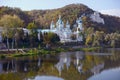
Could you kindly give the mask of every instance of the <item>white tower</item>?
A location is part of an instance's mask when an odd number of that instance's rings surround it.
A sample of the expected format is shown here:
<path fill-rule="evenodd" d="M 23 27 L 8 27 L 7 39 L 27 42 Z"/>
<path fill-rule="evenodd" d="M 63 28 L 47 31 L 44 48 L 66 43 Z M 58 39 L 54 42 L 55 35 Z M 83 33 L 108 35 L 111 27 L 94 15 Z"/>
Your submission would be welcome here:
<path fill-rule="evenodd" d="M 53 21 L 52 20 L 50 27 L 51 30 L 55 29 L 55 26 Z"/>
<path fill-rule="evenodd" d="M 2 42 L 2 34 L 0 32 L 0 42 Z"/>
<path fill-rule="evenodd" d="M 82 20 L 80 16 L 79 19 L 76 20 L 76 22 L 78 25 L 77 29 L 76 34 L 77 41 L 83 41 L 83 36 L 81 35 L 80 34 L 81 31 L 83 31 Z"/>
<path fill-rule="evenodd" d="M 40 32 L 38 32 L 38 39 L 40 42 Z"/>
<path fill-rule="evenodd" d="M 61 31 L 64 27 L 64 24 L 61 18 L 61 15 L 59 15 L 59 18 L 56 24 L 57 29 Z"/>
<path fill-rule="evenodd" d="M 81 17 L 78 17 L 80 18 L 76 20 L 76 22 L 78 25 L 78 27 L 76 28 L 78 28 L 82 31 L 83 30 L 82 21 Z"/>
<path fill-rule="evenodd" d="M 70 25 L 68 21 L 66 23 L 66 28 L 69 29 L 70 29 Z"/>

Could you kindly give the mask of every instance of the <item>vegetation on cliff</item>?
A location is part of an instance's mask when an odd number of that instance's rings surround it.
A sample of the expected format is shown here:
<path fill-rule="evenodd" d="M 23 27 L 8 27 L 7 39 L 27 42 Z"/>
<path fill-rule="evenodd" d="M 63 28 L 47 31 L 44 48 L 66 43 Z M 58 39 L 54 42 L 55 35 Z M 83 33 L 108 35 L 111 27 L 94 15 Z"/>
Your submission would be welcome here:
<path fill-rule="evenodd" d="M 88 16 L 89 16 L 95 11 L 86 6 L 82 4 L 71 4 L 69 5 L 68 5 L 64 7 L 56 9 L 46 10 L 37 10 L 27 11 L 23 11 L 18 8 L 4 7 L 5 6 L 1 7 L 0 8 L 0 17 L 1 19 L 3 15 L 16 15 L 21 18 L 24 22 L 24 25 L 21 27 L 26 27 L 28 24 L 29 23 L 34 21 L 36 24 L 38 29 L 39 28 L 49 28 L 50 24 L 52 20 L 53 20 L 55 23 L 58 18 L 58 15 L 61 15 L 64 23 L 66 21 L 68 20 L 70 22 L 71 26 L 71 28 L 73 27 L 74 23 L 75 23 L 77 18 L 84 14 L 87 16 L 85 17 L 83 17 L 83 22 L 84 20 L 83 24 L 86 30 L 89 27 L 93 27 L 96 29 L 94 30 L 104 31 L 110 33 L 110 32 L 114 32 L 118 31 L 119 33 L 120 27 L 120 18 L 118 17 L 111 16 L 107 15 L 100 14 L 101 17 L 104 18 L 105 23 L 104 25 L 99 23 L 93 22 L 92 22 Z"/>

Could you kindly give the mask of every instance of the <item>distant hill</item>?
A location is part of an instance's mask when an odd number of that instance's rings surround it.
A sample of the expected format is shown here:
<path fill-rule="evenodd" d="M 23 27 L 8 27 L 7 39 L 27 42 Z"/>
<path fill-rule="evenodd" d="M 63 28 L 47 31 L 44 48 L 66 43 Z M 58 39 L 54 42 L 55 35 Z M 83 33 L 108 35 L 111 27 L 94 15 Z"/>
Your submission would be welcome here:
<path fill-rule="evenodd" d="M 50 24 L 52 20 L 53 20 L 55 24 L 57 20 L 59 15 L 61 15 L 64 22 L 65 24 L 67 20 L 70 22 L 71 26 L 71 29 L 75 23 L 77 18 L 82 15 L 85 14 L 85 17 L 83 17 L 83 24 L 84 22 L 83 27 L 84 25 L 85 29 L 89 27 L 94 27 L 96 31 L 97 30 L 102 30 L 106 32 L 116 32 L 116 31 L 120 32 L 120 19 L 119 17 L 111 16 L 100 14 L 100 18 L 101 17 L 104 19 L 105 23 L 106 24 L 103 24 L 91 21 L 92 20 L 88 17 L 92 14 L 93 14 L 94 10 L 91 9 L 85 5 L 81 4 L 71 4 L 69 5 L 68 5 L 64 7 L 56 9 L 48 10 L 37 10 L 27 11 L 23 11 L 18 8 L 2 7 L 0 9 L 0 19 L 3 15 L 7 14 L 11 15 L 15 14 L 19 16 L 23 21 L 24 19 L 25 25 L 23 26 L 25 26 L 30 22 L 35 21 L 36 25 L 37 23 L 38 28 L 49 28 Z"/>

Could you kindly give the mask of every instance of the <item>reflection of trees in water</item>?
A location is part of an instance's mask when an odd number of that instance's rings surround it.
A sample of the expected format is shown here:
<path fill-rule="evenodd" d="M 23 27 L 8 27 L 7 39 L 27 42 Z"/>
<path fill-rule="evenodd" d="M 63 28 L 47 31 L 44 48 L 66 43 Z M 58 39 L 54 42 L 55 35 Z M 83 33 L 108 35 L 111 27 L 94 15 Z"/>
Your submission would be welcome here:
<path fill-rule="evenodd" d="M 17 68 L 16 61 L 17 60 L 14 59 L 10 60 L 4 63 L 0 63 L 3 65 L 3 71 L 7 73 L 10 72 L 17 72 Z"/>
<path fill-rule="evenodd" d="M 112 68 L 114 68 L 120 66 L 120 48 L 115 49 L 117 48 L 111 48 L 106 50 L 108 51 L 106 52 L 112 53 L 111 57 L 110 55 L 109 55 L 105 57 L 105 62 L 104 60 L 106 67 L 105 65 L 105 69 Z"/>
<path fill-rule="evenodd" d="M 15 59 L 11 59 L 3 61 L 0 62 L 2 65 L 3 66 L 2 69 L 3 74 L 0 73 L 0 80 L 23 80 L 27 77 L 33 77 L 37 74 L 38 68 L 38 66 L 39 65 L 40 68 L 40 59 L 39 57 L 37 61 L 37 57 L 36 59 L 31 59 L 33 60 L 29 59 L 31 60 L 27 59 L 20 60 L 18 59 L 19 60 Z M 35 63 L 39 62 L 38 63 L 38 65 Z"/>
<path fill-rule="evenodd" d="M 112 49 L 108 49 L 108 53 L 109 52 L 113 54 L 112 56 L 108 56 L 108 60 L 109 59 L 113 61 L 115 61 L 119 59 L 120 59 L 120 48 L 116 49 L 114 48 L 110 48 Z"/>

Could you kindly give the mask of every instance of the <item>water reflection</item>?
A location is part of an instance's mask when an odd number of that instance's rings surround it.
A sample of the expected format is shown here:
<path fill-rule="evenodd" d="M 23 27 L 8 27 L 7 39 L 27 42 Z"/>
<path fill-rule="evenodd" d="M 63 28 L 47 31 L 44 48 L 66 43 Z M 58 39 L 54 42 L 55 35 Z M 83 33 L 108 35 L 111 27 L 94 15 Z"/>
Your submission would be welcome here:
<path fill-rule="evenodd" d="M 84 56 L 83 54 L 85 53 L 77 51 L 75 54 L 75 58 L 76 58 L 74 61 L 74 66 L 75 64 L 77 71 L 78 69 L 79 74 L 80 73 L 84 72 L 82 70 L 83 64 L 79 62 L 81 61 L 79 60 L 82 60 Z"/>
<path fill-rule="evenodd" d="M 40 66 L 41 62 L 41 58 L 39 56 L 38 61 L 38 68 Z"/>
<path fill-rule="evenodd" d="M 108 70 L 103 71 L 99 74 L 93 76 L 88 79 L 89 80 L 120 80 L 120 68 L 118 68 L 114 69 L 116 68 Z"/>
<path fill-rule="evenodd" d="M 75 57 L 76 59 L 74 61 L 74 65 L 77 66 L 80 64 L 80 60 L 84 59 L 83 58 L 83 54 L 85 53 L 81 52 L 77 51 L 76 53 L 75 51 Z"/>
<path fill-rule="evenodd" d="M 35 66 L 37 70 L 37 67 L 40 67 L 41 59 L 40 58 L 36 58 L 36 60 L 31 59 L 33 60 L 29 59 L 28 60 L 26 59 L 22 59 L 24 60 L 18 59 L 19 60 L 15 59 L 10 59 L 0 60 L 0 74 L 5 73 L 10 73 L 13 72 L 11 73 L 22 72 L 27 72 L 29 70 L 30 71 L 32 67 L 34 68 Z M 30 64 L 35 64 L 34 67 Z M 38 64 L 35 63 L 38 62 Z"/>
<path fill-rule="evenodd" d="M 24 70 L 26 73 L 27 70 L 27 66 L 25 64 L 24 66 Z"/>
<path fill-rule="evenodd" d="M 61 75 L 61 72 L 64 68 L 64 63 L 66 65 L 67 71 L 69 67 L 71 62 L 70 54 L 68 53 L 62 53 L 61 52 L 59 61 L 55 66 L 59 72 L 59 75 Z"/>
<path fill-rule="evenodd" d="M 3 73 L 3 64 L 0 63 L 0 73 Z"/>
<path fill-rule="evenodd" d="M 63 80 L 64 79 L 60 78 L 52 76 L 36 76 L 34 80 Z M 27 79 L 29 80 L 33 80 L 34 79 Z"/>
<path fill-rule="evenodd" d="M 72 62 L 73 62 L 73 63 L 78 71 L 78 72 L 82 73 L 82 68 L 83 64 L 79 62 L 81 61 L 79 60 L 82 60 L 84 56 L 83 54 L 85 53 L 81 52 L 77 51 L 76 53 L 75 51 L 72 55 L 70 52 L 65 53 L 67 52 L 63 53 L 63 51 L 60 55 L 59 61 L 55 66 L 57 69 L 59 73 L 59 75 L 61 75 L 61 71 L 64 69 L 66 69 L 63 67 L 66 67 L 67 71 L 68 70 Z M 73 55 L 73 54 L 74 54 L 75 55 Z M 73 57 L 73 60 L 72 58 Z"/>
<path fill-rule="evenodd" d="M 10 72 L 17 72 L 17 67 L 16 60 L 13 59 L 8 61 L 2 62 L 0 62 L 3 67 L 1 68 L 3 72 L 9 73 Z"/>
<path fill-rule="evenodd" d="M 101 71 L 104 67 L 104 63 L 103 63 L 101 64 L 100 64 L 96 66 L 94 66 L 91 70 L 92 73 L 94 73 L 94 75 L 100 73 L 100 69 Z"/>
<path fill-rule="evenodd" d="M 43 75 L 44 77 L 47 76 L 54 76 L 63 78 L 65 80 L 86 80 L 91 76 L 96 76 L 100 74 L 106 70 L 107 69 L 115 68 L 120 66 L 120 58 L 119 51 L 114 50 L 115 53 L 112 56 L 110 49 L 108 54 L 107 51 L 104 53 L 86 52 L 79 52 L 81 51 L 73 52 L 63 52 L 58 56 L 52 56 L 47 57 L 35 56 L 29 57 L 15 58 L 1 59 L 0 62 L 0 80 L 8 80 L 8 78 L 12 78 L 9 80 L 37 80 L 37 78 L 35 78 Z M 8 76 L 7 78 L 5 77 Z M 95 79 L 98 80 L 100 79 Z M 120 80 L 120 78 L 118 79 Z M 105 78 L 104 80 L 106 80 Z M 14 77 L 15 76 L 17 77 Z"/>

